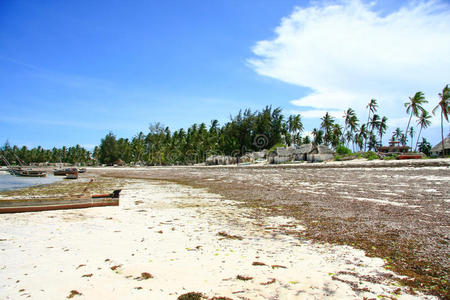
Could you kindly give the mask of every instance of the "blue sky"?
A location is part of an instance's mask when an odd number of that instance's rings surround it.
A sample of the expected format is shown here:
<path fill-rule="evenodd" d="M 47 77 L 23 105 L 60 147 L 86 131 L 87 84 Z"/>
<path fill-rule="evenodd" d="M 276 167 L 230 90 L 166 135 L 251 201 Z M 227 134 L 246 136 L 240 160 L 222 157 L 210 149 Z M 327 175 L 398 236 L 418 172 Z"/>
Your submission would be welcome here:
<path fill-rule="evenodd" d="M 444 17 L 450 11 L 448 2 L 373 1 L 361 2 L 356 0 L 340 1 L 237 0 L 107 1 L 13 1 L 3 0 L 0 4 L 0 144 L 8 140 L 11 144 L 47 147 L 80 144 L 92 149 L 111 129 L 117 136 L 130 138 L 140 131 L 147 132 L 149 124 L 158 121 L 175 129 L 218 118 L 222 125 L 233 114 L 244 108 L 261 109 L 266 105 L 279 106 L 287 113 L 301 112 L 307 131 L 320 124 L 318 116 L 327 109 L 339 117 L 347 106 L 355 107 L 363 120 L 367 117 L 363 107 L 374 96 L 384 107 L 382 112 L 392 120 L 392 126 L 407 127 L 402 103 L 420 89 L 435 102 L 444 85 L 450 82 L 450 37 L 450 23 Z M 437 122 L 424 135 L 436 143 L 440 139 Z M 426 36 L 425 46 L 412 50 L 409 43 Z M 368 51 L 366 45 L 376 45 L 376 53 Z M 420 69 L 417 76 L 411 76 L 411 67 Z M 419 25 L 411 25 L 410 19 L 419 20 Z M 403 49 L 409 49 L 406 61 Z M 434 46 L 433 41 L 439 41 L 440 48 Z M 420 26 L 419 35 L 415 26 Z M 347 49 L 357 49 L 354 53 Z"/>

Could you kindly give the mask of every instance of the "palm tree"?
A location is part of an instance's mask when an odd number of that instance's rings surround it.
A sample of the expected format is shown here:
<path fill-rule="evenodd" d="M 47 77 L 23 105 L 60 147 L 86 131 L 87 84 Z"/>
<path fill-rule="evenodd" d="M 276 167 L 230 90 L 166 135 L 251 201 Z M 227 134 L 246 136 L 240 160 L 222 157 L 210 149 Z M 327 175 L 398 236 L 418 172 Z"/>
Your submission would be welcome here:
<path fill-rule="evenodd" d="M 349 142 L 353 140 L 354 135 L 352 131 L 347 131 L 344 136 L 346 142 L 346 146 L 348 146 Z"/>
<path fill-rule="evenodd" d="M 378 125 L 378 130 L 380 138 L 380 143 L 383 144 L 382 139 L 384 133 L 386 132 L 387 128 L 387 124 L 388 118 L 385 116 L 384 115 Z"/>
<path fill-rule="evenodd" d="M 371 113 L 374 114 L 377 110 L 378 104 L 376 99 L 371 99 L 367 106 L 365 107 L 369 109 L 368 118 L 366 124 L 366 129 L 370 128 L 369 127 L 370 117 Z M 366 148 L 366 140 L 364 143 L 364 148 Z M 364 139 L 367 139 L 367 135 L 366 138 Z"/>
<path fill-rule="evenodd" d="M 331 138 L 330 136 L 332 146 L 335 148 L 340 144 L 343 143 L 342 126 L 338 124 L 333 124 L 332 127 Z"/>
<path fill-rule="evenodd" d="M 373 132 L 374 130 L 374 129 L 378 128 L 381 121 L 381 119 L 379 115 L 375 114 L 373 114 L 372 118 L 369 125 L 370 125 L 370 133 L 369 137 L 375 136 Z"/>
<path fill-rule="evenodd" d="M 409 131 L 409 135 L 411 138 L 411 150 L 413 146 L 413 138 L 415 134 L 415 132 L 414 127 L 411 126 Z"/>
<path fill-rule="evenodd" d="M 324 129 L 324 138 L 325 144 L 327 144 L 328 145 L 331 140 L 331 131 L 334 124 L 334 119 L 327 111 L 325 115 L 325 116 L 321 118 L 322 122 L 320 127 Z"/>
<path fill-rule="evenodd" d="M 413 97 L 409 97 L 409 102 L 403 103 L 406 108 L 406 112 L 411 114 L 410 115 L 409 119 L 405 132 L 406 135 L 408 132 L 409 126 L 413 115 L 417 117 L 419 116 L 419 111 L 423 111 L 424 109 L 422 105 L 428 102 L 425 98 L 423 92 L 419 91 Z"/>
<path fill-rule="evenodd" d="M 368 131 L 366 125 L 367 124 L 362 124 L 360 128 L 359 127 L 359 131 L 355 136 L 355 141 L 357 145 L 358 145 L 360 150 L 362 150 L 362 147 L 365 146 L 364 144 L 367 139 L 368 135 Z"/>
<path fill-rule="evenodd" d="M 421 126 L 420 127 L 419 133 L 418 135 L 416 144 L 414 152 L 415 151 L 416 151 L 418 146 L 421 133 L 422 129 L 425 128 L 426 128 L 431 125 L 431 115 L 425 110 L 423 110 L 418 120 L 417 121 L 417 125 Z"/>
<path fill-rule="evenodd" d="M 377 105 L 377 100 L 375 99 L 371 99 L 367 106 L 365 107 L 369 109 L 368 119 L 366 124 L 368 124 L 370 119 L 370 115 L 372 112 L 372 114 L 376 112 L 377 111 L 378 103 Z"/>
<path fill-rule="evenodd" d="M 347 111 L 344 112 L 344 117 L 343 115 L 344 121 L 344 129 L 343 134 L 345 135 L 350 124 L 351 119 L 356 115 L 355 111 L 351 108 L 348 108 Z"/>
<path fill-rule="evenodd" d="M 398 126 L 393 133 L 392 140 L 395 141 L 400 141 L 402 139 L 403 133 L 402 131 Z"/>
<path fill-rule="evenodd" d="M 442 148 L 442 154 L 444 157 L 445 151 L 444 145 L 443 124 L 443 119 L 445 119 L 448 123 L 449 121 L 450 105 L 450 88 L 448 83 L 444 88 L 442 92 L 443 93 L 439 93 L 440 101 L 436 107 L 432 110 L 433 116 L 439 107 L 441 110 L 441 128 Z"/>
<path fill-rule="evenodd" d="M 354 132 L 356 134 L 357 130 L 358 132 L 359 121 L 356 115 L 355 115 L 351 117 L 349 121 L 350 133 L 352 134 L 349 136 L 354 136 Z M 354 140 L 352 143 L 353 151 L 354 153 Z"/>
<path fill-rule="evenodd" d="M 315 127 L 311 133 L 313 136 L 313 142 L 315 145 L 319 145 L 323 143 L 323 131 L 321 130 L 317 130 Z"/>
<path fill-rule="evenodd" d="M 298 143 L 298 138 L 295 137 L 299 135 L 297 134 L 302 131 L 303 131 L 303 123 L 302 123 L 300 114 L 298 114 L 294 116 L 292 115 L 289 116 L 287 124 L 288 126 L 288 131 L 292 134 L 290 135 L 294 136 L 293 141 L 294 143 Z"/>

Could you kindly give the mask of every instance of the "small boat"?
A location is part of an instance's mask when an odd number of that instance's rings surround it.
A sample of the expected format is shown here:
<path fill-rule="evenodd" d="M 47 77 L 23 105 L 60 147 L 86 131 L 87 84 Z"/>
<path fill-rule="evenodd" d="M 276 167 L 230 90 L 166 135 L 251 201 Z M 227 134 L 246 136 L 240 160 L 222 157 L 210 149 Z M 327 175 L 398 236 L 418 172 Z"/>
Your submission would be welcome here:
<path fill-rule="evenodd" d="M 77 168 L 67 168 L 63 169 L 58 169 L 53 171 L 54 176 L 67 176 L 69 174 L 73 174 L 78 173 L 78 172 Z"/>
<path fill-rule="evenodd" d="M 85 173 L 87 171 L 86 168 L 79 168 L 78 171 L 78 173 Z"/>
<path fill-rule="evenodd" d="M 14 173 L 16 176 L 27 177 L 44 177 L 47 175 L 46 171 L 39 170 L 25 169 L 18 169 L 20 170 L 15 170 Z"/>
<path fill-rule="evenodd" d="M 121 190 L 114 190 L 113 193 L 96 195 L 60 198 L 44 198 L 22 199 L 10 199 L 0 200 L 0 213 L 10 213 L 31 212 L 52 210 L 75 209 L 108 206 L 119 206 L 119 198 Z"/>
<path fill-rule="evenodd" d="M 397 156 L 397 159 L 401 160 L 408 159 L 421 159 L 422 157 L 422 155 L 418 154 L 402 154 Z"/>
<path fill-rule="evenodd" d="M 65 179 L 78 179 L 78 172 L 74 173 L 70 173 L 66 175 Z"/>

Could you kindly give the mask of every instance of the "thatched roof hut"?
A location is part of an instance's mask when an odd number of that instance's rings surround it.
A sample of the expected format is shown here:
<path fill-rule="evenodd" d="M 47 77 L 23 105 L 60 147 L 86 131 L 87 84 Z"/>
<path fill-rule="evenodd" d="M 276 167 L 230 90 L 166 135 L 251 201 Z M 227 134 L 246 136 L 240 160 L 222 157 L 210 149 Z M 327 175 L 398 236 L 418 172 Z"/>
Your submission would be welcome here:
<path fill-rule="evenodd" d="M 444 143 L 444 155 L 450 155 L 450 133 L 444 140 L 440 142 L 431 149 L 431 154 L 434 155 L 442 156 L 442 143 Z"/>

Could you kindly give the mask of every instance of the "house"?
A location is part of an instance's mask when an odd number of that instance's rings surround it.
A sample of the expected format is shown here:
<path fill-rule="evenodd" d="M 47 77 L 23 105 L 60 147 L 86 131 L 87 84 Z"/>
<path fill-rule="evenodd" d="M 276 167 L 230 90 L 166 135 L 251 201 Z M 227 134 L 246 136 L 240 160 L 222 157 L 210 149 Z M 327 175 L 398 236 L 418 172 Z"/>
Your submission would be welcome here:
<path fill-rule="evenodd" d="M 206 165 L 226 165 L 235 164 L 237 163 L 237 159 L 236 157 L 221 155 L 212 155 L 214 156 L 210 156 L 205 160 Z"/>
<path fill-rule="evenodd" d="M 311 143 L 307 144 L 303 144 L 296 148 L 278 148 L 270 154 L 269 163 L 283 163 L 291 161 L 300 161 L 319 162 L 329 160 L 334 157 L 334 152 L 325 145 L 319 145 L 317 146 Z"/>
<path fill-rule="evenodd" d="M 335 152 L 324 145 L 317 145 L 307 156 L 307 160 L 311 162 L 317 162 L 326 161 L 332 159 L 334 156 Z"/>
<path fill-rule="evenodd" d="M 378 148 L 378 152 L 385 153 L 405 153 L 409 152 L 410 147 L 406 146 L 401 146 L 399 141 L 390 141 L 389 144 L 389 146 L 382 146 Z"/>
<path fill-rule="evenodd" d="M 442 156 L 442 143 L 444 143 L 444 156 L 446 155 L 450 155 L 450 133 L 444 140 L 440 142 L 431 149 L 431 155 L 436 156 Z"/>

